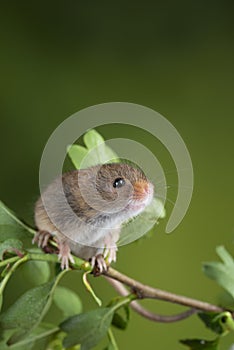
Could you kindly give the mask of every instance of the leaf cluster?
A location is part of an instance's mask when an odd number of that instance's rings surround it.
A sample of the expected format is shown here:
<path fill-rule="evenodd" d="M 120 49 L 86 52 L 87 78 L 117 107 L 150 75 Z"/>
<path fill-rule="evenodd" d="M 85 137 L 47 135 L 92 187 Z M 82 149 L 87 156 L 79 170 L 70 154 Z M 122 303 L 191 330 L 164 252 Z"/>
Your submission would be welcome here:
<path fill-rule="evenodd" d="M 107 305 L 87 312 L 83 311 L 82 302 L 77 294 L 72 290 L 64 287 L 60 283 L 64 275 L 71 272 L 71 270 L 59 271 L 57 261 L 57 256 L 45 254 L 31 244 L 35 231 L 17 218 L 15 214 L 0 201 L 0 338 L 0 350 L 12 349 L 19 350 L 44 349 L 53 350 L 74 349 L 88 350 L 93 348 L 108 335 L 108 340 L 106 350 L 118 349 L 111 329 L 112 325 L 122 330 L 126 329 L 130 319 L 129 304 L 134 299 L 132 294 L 128 296 L 114 299 Z M 199 318 L 216 336 L 213 340 L 197 339 L 180 340 L 182 344 L 194 350 L 217 350 L 223 336 L 234 330 L 232 308 L 234 304 L 234 262 L 232 256 L 222 247 L 217 247 L 217 253 L 223 262 L 209 262 L 203 264 L 203 270 L 206 275 L 218 283 L 229 295 L 230 310 L 217 313 L 198 313 Z M 90 130 L 84 137 L 84 143 L 86 147 L 74 145 L 68 147 L 68 154 L 76 168 L 80 168 L 110 161 L 118 162 L 119 160 L 115 152 L 106 145 L 103 138 L 94 130 Z M 10 305 L 4 302 L 9 280 L 14 277 L 14 272 L 19 269 L 25 285 L 29 281 L 31 286 Z M 155 199 L 145 212 L 140 216 L 136 227 L 156 218 L 164 217 L 165 213 L 162 203 Z M 76 258 L 77 264 L 86 272 L 83 279 L 86 287 L 97 301 L 97 299 L 86 279 L 89 268 Z M 52 304 L 61 315 L 52 322 L 46 322 L 46 316 L 50 314 Z M 128 223 L 125 228 L 125 240 L 131 233 Z"/>

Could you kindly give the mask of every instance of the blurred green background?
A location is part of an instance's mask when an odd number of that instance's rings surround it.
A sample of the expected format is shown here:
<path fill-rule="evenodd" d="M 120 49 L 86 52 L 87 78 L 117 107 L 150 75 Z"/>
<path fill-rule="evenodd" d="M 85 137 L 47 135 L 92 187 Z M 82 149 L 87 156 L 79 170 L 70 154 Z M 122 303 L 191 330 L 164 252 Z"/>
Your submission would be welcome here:
<path fill-rule="evenodd" d="M 57 126 L 70 115 L 85 107 L 104 102 L 123 101 L 141 104 L 157 110 L 173 123 L 183 138 L 191 154 L 195 176 L 195 189 L 190 209 L 180 226 L 170 235 L 164 233 L 166 220 L 161 222 L 152 238 L 120 249 L 117 265 L 118 269 L 146 283 L 178 293 L 215 302 L 221 289 L 202 275 L 201 266 L 203 261 L 216 259 L 215 247 L 223 243 L 233 254 L 234 225 L 233 221 L 234 191 L 233 133 L 234 129 L 233 102 L 234 74 L 234 34 L 233 19 L 234 3 L 230 1 L 167 1 L 124 2 L 86 2 L 76 1 L 40 2 L 18 1 L 2 2 L 0 14 L 1 40 L 1 106 L 1 199 L 21 217 L 33 223 L 33 204 L 39 195 L 38 171 L 41 154 L 46 141 Z M 168 325 L 151 323 L 132 313 L 130 325 L 127 332 L 115 331 L 120 349 L 184 349 L 177 341 L 182 338 L 197 337 L 214 338 L 213 334 L 204 328 L 195 316 L 186 321 Z M 90 296 L 83 290 L 80 274 L 72 273 L 62 283 L 69 285 L 83 297 L 85 310 L 96 307 Z M 111 126 L 98 129 L 105 138 L 130 136 L 137 140 L 137 130 Z M 9 304 L 24 287 L 22 278 L 16 274 L 6 291 Z M 97 279 L 93 282 L 97 294 L 106 301 L 116 293 L 103 281 Z M 156 312 L 171 313 L 181 310 L 180 307 L 147 300 L 146 305 Z M 171 170 L 166 151 L 160 150 L 162 164 L 165 154 L 165 173 Z M 229 335 L 222 343 L 222 349 L 227 349 L 234 340 L 234 335 Z M 152 140 L 151 147 L 157 156 L 158 149 Z"/>

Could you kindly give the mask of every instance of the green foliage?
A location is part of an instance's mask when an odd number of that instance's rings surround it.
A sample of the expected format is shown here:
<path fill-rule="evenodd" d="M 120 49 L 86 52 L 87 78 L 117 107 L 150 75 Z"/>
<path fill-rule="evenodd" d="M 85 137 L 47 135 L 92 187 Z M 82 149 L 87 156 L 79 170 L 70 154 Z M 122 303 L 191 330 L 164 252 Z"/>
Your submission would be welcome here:
<path fill-rule="evenodd" d="M 51 273 L 50 267 L 47 261 L 37 261 L 32 260 L 25 263 L 21 268 L 20 272 L 22 277 L 24 281 L 27 281 L 34 286 L 43 284 L 49 281 Z M 38 249 L 30 249 L 29 251 L 35 253 L 41 251 Z"/>
<path fill-rule="evenodd" d="M 126 329 L 127 324 L 129 320 L 129 312 L 128 305 L 132 298 L 128 297 L 124 297 L 118 298 L 111 302 L 108 307 L 101 308 L 77 315 L 69 318 L 60 325 L 60 328 L 67 334 L 65 338 L 63 343 L 65 348 L 73 346 L 77 344 L 81 344 L 81 350 L 87 350 L 91 349 L 100 342 L 107 333 L 117 314 L 118 315 L 116 319 L 119 322 L 116 322 L 116 326 L 121 329 Z M 107 348 L 114 348 L 115 343 L 112 340 Z M 123 308 L 125 315 L 125 319 L 118 313 Z M 112 332 L 110 338 L 113 338 Z"/>
<path fill-rule="evenodd" d="M 57 276 L 53 281 L 47 283 L 31 289 L 24 293 L 13 305 L 9 307 L 7 311 L 1 314 L 0 319 L 0 323 L 1 329 L 17 329 L 17 332 L 8 340 L 8 344 L 13 344 L 18 341 L 23 337 L 30 333 L 41 321 L 48 310 L 52 301 L 53 295 L 54 290 L 62 276 L 66 271 L 64 271 Z"/>
<path fill-rule="evenodd" d="M 88 350 L 97 345 L 102 338 L 106 335 L 109 328 L 110 327 L 114 312 L 111 308 L 100 308 L 95 310 L 84 313 L 70 318 L 61 324 L 60 328 L 67 333 L 67 335 L 64 340 L 64 344 L 65 348 L 73 346 L 77 344 L 81 344 L 81 350 Z"/>
<path fill-rule="evenodd" d="M 16 239 L 7 239 L 1 243 L 0 244 L 0 260 L 3 260 L 5 254 L 8 253 L 14 253 L 20 256 L 21 255 L 23 255 L 23 244 L 20 240 Z"/>
<path fill-rule="evenodd" d="M 234 261 L 232 257 L 226 250 L 223 246 L 216 247 L 216 251 L 220 258 L 223 262 L 207 262 L 203 264 L 203 270 L 206 275 L 210 278 L 214 280 L 221 286 L 234 298 Z"/>
<path fill-rule="evenodd" d="M 70 158 L 76 169 L 81 169 L 100 164 L 118 162 L 118 156 L 111 148 L 107 146 L 102 136 L 98 132 L 94 130 L 89 130 L 84 136 L 83 140 L 86 147 L 81 146 L 75 144 L 68 147 L 68 154 Z"/>
<path fill-rule="evenodd" d="M 65 319 L 72 316 L 73 316 L 82 312 L 82 303 L 80 299 L 76 293 L 69 289 L 61 286 L 57 286 L 54 293 L 54 299 L 53 297 L 54 302 L 58 308 L 62 311 L 64 320 Z"/>
<path fill-rule="evenodd" d="M 17 218 L 14 213 L 5 206 L 3 202 L 0 201 L 0 242 L 3 242 L 8 239 L 16 239 L 21 240 L 24 244 L 24 246 L 31 246 L 32 235 L 35 231 L 32 229 Z"/>
<path fill-rule="evenodd" d="M 218 349 L 218 345 L 220 341 L 220 336 L 223 336 L 234 330 L 234 323 L 233 318 L 231 313 L 227 311 L 219 313 L 198 313 L 198 316 L 210 330 L 219 335 L 214 341 L 200 340 L 192 340 L 180 341 L 184 344 L 190 346 L 190 349 L 209 349 L 214 350 Z M 234 261 L 232 257 L 223 246 L 220 246 L 215 249 L 217 253 L 223 262 L 207 262 L 203 264 L 203 271 L 206 276 L 214 280 L 229 293 L 232 298 L 234 297 Z"/>
<path fill-rule="evenodd" d="M 227 312 L 217 313 L 198 313 L 199 318 L 204 322 L 206 326 L 214 332 L 220 335 L 223 335 L 230 331 L 234 331 L 234 322 L 232 316 L 230 312 L 226 311 Z"/>
<path fill-rule="evenodd" d="M 58 285 L 64 274 L 69 272 L 54 269 L 52 279 L 50 262 L 57 263 L 57 256 L 45 254 L 31 244 L 35 231 L 17 218 L 4 204 L 0 201 L 0 309 L 3 305 L 3 311 L 0 315 L 0 350 L 29 350 L 37 348 L 38 344 L 40 349 L 53 350 L 61 350 L 65 349 L 76 350 L 89 350 L 98 344 L 108 334 L 109 341 L 105 350 L 117 350 L 118 348 L 111 330 L 111 325 L 125 331 L 130 319 L 129 303 L 136 297 L 132 294 L 126 297 L 114 299 L 105 307 L 82 313 L 82 303 L 79 297 L 72 291 L 67 288 Z M 94 130 L 90 130 L 84 137 L 85 148 L 75 144 L 69 148 L 68 153 L 76 167 L 99 164 L 108 161 L 118 161 L 117 155 L 106 145 L 102 137 Z M 193 350 L 217 350 L 221 339 L 225 335 L 234 330 L 234 324 L 231 312 L 226 311 L 219 313 L 198 313 L 199 318 L 217 337 L 213 340 L 193 339 L 181 340 L 180 342 Z M 222 247 L 217 247 L 217 253 L 223 262 L 210 262 L 203 265 L 204 273 L 218 283 L 234 300 L 234 262 L 232 256 Z M 142 224 L 155 222 L 155 220 L 165 216 L 165 211 L 161 202 L 155 199 L 145 212 L 124 227 L 126 241 L 132 232 L 129 228 L 139 229 Z M 10 306 L 5 305 L 4 291 L 10 278 L 13 278 L 14 272 L 20 267 L 20 275 L 27 287 L 27 283 L 31 286 Z M 50 312 L 52 301 L 62 314 L 63 323 L 59 324 L 61 320 L 54 320 L 53 324 L 48 324 L 44 322 L 45 315 Z M 94 300 L 98 300 L 87 279 L 88 269 L 84 268 L 83 280 Z M 79 268 L 83 266 L 84 262 L 80 260 Z"/>
<path fill-rule="evenodd" d="M 115 312 L 113 316 L 112 323 L 112 325 L 119 329 L 124 330 L 127 328 L 130 318 L 130 312 L 129 307 L 130 306 L 126 305 L 125 306 L 121 308 L 121 310 Z M 122 311 L 123 315 L 119 313 Z"/>
<path fill-rule="evenodd" d="M 150 205 L 148 205 L 142 213 L 133 219 L 124 224 L 122 228 L 120 237 L 118 243 L 118 245 L 122 245 L 126 244 L 131 241 L 131 237 L 134 235 L 136 238 L 136 232 L 144 232 L 147 228 L 149 229 L 145 232 L 150 232 L 151 234 L 153 230 L 149 231 L 153 226 L 157 224 L 158 220 L 165 217 L 165 210 L 160 200 L 154 197 Z M 143 237 L 139 236 L 140 240 Z M 145 236 L 149 237 L 149 235 Z"/>
<path fill-rule="evenodd" d="M 127 305 L 123 305 L 123 307 L 119 309 L 117 309 L 114 313 L 112 321 L 112 325 L 119 329 L 124 330 L 127 328 L 130 318 L 130 312 L 129 305 L 125 304 Z M 113 299 L 108 305 L 108 307 L 113 307 L 116 305 L 118 305 L 118 302 L 121 301 L 121 297 L 120 297 Z"/>
<path fill-rule="evenodd" d="M 20 297 L 13 305 L 9 307 L 7 311 L 3 313 L 0 318 L 0 325 L 2 329 L 17 329 L 17 332 L 8 340 L 8 344 L 13 344 L 18 341 L 24 336 L 28 334 L 40 322 L 42 317 L 45 312 L 46 308 L 50 301 L 50 293 L 53 287 L 53 282 L 48 283 L 29 290 Z"/>

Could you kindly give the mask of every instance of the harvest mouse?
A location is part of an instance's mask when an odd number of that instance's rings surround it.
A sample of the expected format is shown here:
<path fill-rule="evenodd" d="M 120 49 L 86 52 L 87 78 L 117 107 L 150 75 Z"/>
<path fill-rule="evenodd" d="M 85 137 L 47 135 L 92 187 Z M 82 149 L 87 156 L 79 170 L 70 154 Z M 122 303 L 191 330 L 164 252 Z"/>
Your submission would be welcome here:
<path fill-rule="evenodd" d="M 123 223 L 141 213 L 145 208 L 152 201 L 154 189 L 152 185 L 141 170 L 125 163 L 111 163 L 65 173 L 53 181 L 44 191 L 35 206 L 35 221 L 38 231 L 34 238 L 34 242 L 37 242 L 39 247 L 46 248 L 49 238 L 53 237 L 57 240 L 59 249 L 59 258 L 61 261 L 61 269 L 68 268 L 70 262 L 74 263 L 71 253 L 83 259 L 91 261 L 92 267 L 96 266 L 100 272 L 105 271 L 110 263 L 116 260 L 117 243 Z"/>

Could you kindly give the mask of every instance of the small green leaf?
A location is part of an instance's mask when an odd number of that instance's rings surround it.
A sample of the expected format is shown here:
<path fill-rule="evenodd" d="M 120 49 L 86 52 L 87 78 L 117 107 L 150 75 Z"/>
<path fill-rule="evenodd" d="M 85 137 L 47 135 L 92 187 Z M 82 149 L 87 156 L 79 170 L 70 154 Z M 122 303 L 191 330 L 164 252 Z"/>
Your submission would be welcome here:
<path fill-rule="evenodd" d="M 20 255 L 22 256 L 24 252 L 23 251 L 23 244 L 20 240 L 16 239 L 8 239 L 0 243 L 0 260 L 3 260 L 4 256 L 4 254 L 8 252 L 9 253 L 13 253 L 16 255 Z"/>
<path fill-rule="evenodd" d="M 68 154 L 76 169 L 81 169 L 82 167 L 82 163 L 84 159 L 87 155 L 88 154 L 88 150 L 84 147 L 79 145 L 73 144 L 75 145 L 70 145 L 67 150 Z"/>
<path fill-rule="evenodd" d="M 28 246 L 32 245 L 31 243 L 32 237 L 35 232 L 36 231 L 26 225 L 18 219 L 12 211 L 8 208 L 0 201 L 0 241 L 2 242 L 5 240 L 14 238 L 23 241 L 24 245 L 24 246 Z"/>
<path fill-rule="evenodd" d="M 26 225 L 16 217 L 16 216 L 4 203 L 0 201 L 0 221 L 1 225 L 17 225 L 22 227 L 26 230 L 30 232 L 33 231 L 33 234 L 35 231 Z"/>
<path fill-rule="evenodd" d="M 84 142 L 86 146 L 89 150 L 97 147 L 101 144 L 105 142 L 104 138 L 96 131 L 96 130 L 92 129 L 85 133 L 85 134 L 83 138 Z"/>
<path fill-rule="evenodd" d="M 51 271 L 48 262 L 44 261 L 39 261 L 34 260 L 26 262 L 24 265 L 22 265 L 20 269 L 20 273 L 22 277 L 24 280 L 28 280 L 31 284 L 37 286 L 45 283 L 49 281 Z"/>
<path fill-rule="evenodd" d="M 189 347 L 189 349 L 194 350 L 218 350 L 219 338 L 215 338 L 217 339 L 211 341 L 200 339 L 192 339 L 180 340 L 180 344 L 181 343 Z"/>
<path fill-rule="evenodd" d="M 111 324 L 114 311 L 110 308 L 100 308 L 95 310 L 80 314 L 81 315 L 74 316 L 65 321 L 60 325 L 61 329 L 67 333 L 67 335 L 64 340 L 64 347 L 70 347 L 81 343 L 81 350 L 87 350 L 91 349 L 98 344 L 101 339 L 106 335 L 109 328 Z"/>
<path fill-rule="evenodd" d="M 47 346 L 48 342 L 49 342 L 52 334 L 54 338 L 58 337 L 59 328 L 51 324 L 45 323 L 43 322 L 35 329 L 24 339 L 14 344 L 9 347 L 6 343 L 7 339 L 11 336 L 12 332 L 13 331 L 6 331 L 4 335 L 4 340 L 3 342 L 7 349 L 21 350 L 42 349 L 47 349 Z M 1 350 L 5 349 L 5 347 L 2 348 L 2 343 L 0 343 L 0 348 Z M 49 347 L 48 349 L 55 350 L 57 349 L 55 348 Z M 62 350 L 62 345 L 59 349 L 58 347 L 57 350 Z M 39 348 L 37 345 L 40 342 Z"/>
<path fill-rule="evenodd" d="M 98 132 L 94 130 L 89 130 L 84 136 L 84 142 L 87 148 L 79 145 L 70 145 L 68 148 L 68 154 L 76 169 L 82 169 L 86 168 L 100 164 L 103 164 L 107 162 L 115 162 L 119 161 L 116 153 L 108 146 L 106 144 L 102 136 Z"/>
<path fill-rule="evenodd" d="M 57 286 L 54 293 L 54 297 L 53 299 L 57 307 L 63 312 L 64 318 L 67 318 L 75 315 L 81 313 L 82 309 L 82 304 L 80 299 L 76 293 L 69 289 L 61 286 Z"/>
<path fill-rule="evenodd" d="M 203 270 L 206 275 L 210 278 L 214 280 L 229 293 L 234 299 L 234 261 L 231 255 L 227 252 L 223 246 L 219 246 L 216 250 L 218 255 L 224 261 L 222 262 L 207 262 L 203 264 Z"/>
<path fill-rule="evenodd" d="M 129 322 L 130 314 L 129 308 L 128 305 L 124 305 L 122 308 L 115 312 L 112 321 L 112 325 L 119 329 L 124 330 L 127 328 Z M 122 309 L 124 313 L 124 315 L 121 315 L 120 312 Z"/>
<path fill-rule="evenodd" d="M 89 151 L 92 151 L 93 155 L 97 156 L 96 157 L 96 164 L 102 164 L 108 162 L 114 162 L 118 161 L 118 157 L 116 153 L 106 144 L 104 138 L 95 130 L 89 130 L 84 136 L 84 142 Z"/>
<path fill-rule="evenodd" d="M 224 311 L 226 312 L 218 313 L 198 313 L 198 317 L 204 322 L 207 327 L 216 333 L 220 335 L 223 335 L 230 331 L 234 331 L 234 322 L 232 316 L 230 312 Z"/>
<path fill-rule="evenodd" d="M 136 239 L 140 238 L 143 232 L 149 232 L 150 229 L 157 223 L 160 218 L 164 218 L 165 216 L 165 211 L 164 207 L 162 203 L 159 199 L 155 198 L 154 198 L 151 203 L 151 204 L 147 206 L 145 210 L 139 215 L 133 219 L 124 224 L 122 228 L 120 238 L 117 245 L 121 245 L 126 244 L 132 241 L 132 236 Z M 137 235 L 138 231 L 139 233 L 139 238 Z"/>

